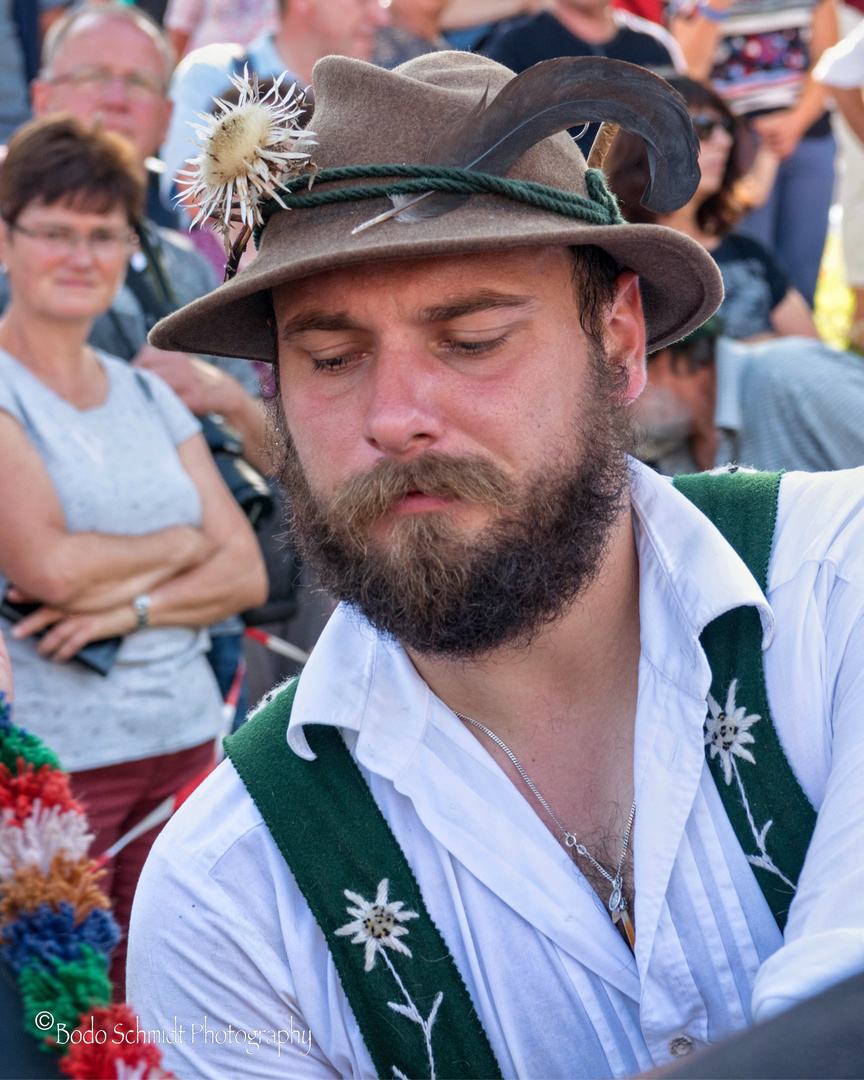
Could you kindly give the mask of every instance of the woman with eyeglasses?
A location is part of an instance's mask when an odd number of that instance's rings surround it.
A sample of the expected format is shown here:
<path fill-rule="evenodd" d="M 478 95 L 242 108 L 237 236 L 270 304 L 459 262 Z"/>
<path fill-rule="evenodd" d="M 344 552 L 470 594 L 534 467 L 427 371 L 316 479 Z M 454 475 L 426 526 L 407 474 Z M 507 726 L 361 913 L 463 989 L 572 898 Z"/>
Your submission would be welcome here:
<path fill-rule="evenodd" d="M 604 165 L 613 192 L 618 196 L 625 219 L 633 223 L 660 223 L 690 235 L 712 254 L 723 276 L 726 296 L 719 312 L 725 335 L 743 341 L 790 335 L 819 337 L 807 302 L 792 285 L 772 254 L 760 242 L 732 231 L 747 209 L 745 176 L 752 161 L 753 144 L 744 122 L 735 118 L 721 98 L 707 86 L 680 76 L 668 81 L 686 100 L 700 144 L 701 181 L 692 200 L 678 211 L 664 216 L 655 215 L 638 202 L 649 180 L 647 155 L 641 138 L 622 131 L 617 135 Z"/>
<path fill-rule="evenodd" d="M 222 701 L 206 657 L 208 624 L 264 601 L 266 580 L 256 541 L 241 511 L 220 478 L 194 417 L 158 377 L 91 349 L 86 343 L 94 319 L 108 308 L 124 277 L 143 194 L 128 145 L 116 135 L 87 131 L 72 117 L 52 117 L 23 126 L 11 140 L 0 178 L 0 251 L 12 297 L 0 323 L 0 492 L 4 513 L 0 542 L 0 627 L 6 635 L 16 675 L 16 719 L 57 751 L 96 834 L 90 852 L 98 856 L 157 805 L 211 765 L 222 722 Z M 150 830 L 108 863 L 108 885 L 121 926 L 127 924 L 136 880 L 157 830 Z M 121 982 L 125 956 L 122 945 L 113 972 Z"/>

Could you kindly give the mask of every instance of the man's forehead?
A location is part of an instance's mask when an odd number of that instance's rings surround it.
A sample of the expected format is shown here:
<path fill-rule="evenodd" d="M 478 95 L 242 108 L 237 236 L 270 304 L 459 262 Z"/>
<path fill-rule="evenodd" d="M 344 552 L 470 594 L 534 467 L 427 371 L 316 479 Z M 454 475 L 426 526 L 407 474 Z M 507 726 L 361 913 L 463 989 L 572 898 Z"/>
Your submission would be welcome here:
<path fill-rule="evenodd" d="M 147 70 L 160 76 L 164 74 L 164 61 L 155 38 L 143 28 L 124 17 L 110 13 L 88 12 L 69 28 L 59 43 L 51 64 L 53 72 L 87 66 L 89 61 L 94 61 L 103 67 L 107 61 L 123 70 Z M 135 42 L 134 56 L 129 56 L 127 52 L 129 44 Z M 98 58 L 91 55 L 94 48 L 99 50 Z"/>
<path fill-rule="evenodd" d="M 377 293 L 402 297 L 416 314 L 427 322 L 436 309 L 457 309 L 461 302 L 471 307 L 485 300 L 488 307 L 524 302 L 555 285 L 569 285 L 572 274 L 572 261 L 568 247 L 549 246 L 454 256 L 440 256 L 366 263 L 336 269 L 273 287 L 274 308 L 280 326 L 307 310 L 345 312 L 360 306 Z"/>

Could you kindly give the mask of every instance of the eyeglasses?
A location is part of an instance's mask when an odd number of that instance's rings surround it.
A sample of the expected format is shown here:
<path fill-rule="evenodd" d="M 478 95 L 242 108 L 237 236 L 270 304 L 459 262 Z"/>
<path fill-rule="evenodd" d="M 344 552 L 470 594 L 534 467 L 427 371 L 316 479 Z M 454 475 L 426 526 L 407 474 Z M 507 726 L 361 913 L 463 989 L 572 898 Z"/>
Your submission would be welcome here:
<path fill-rule="evenodd" d="M 696 134 L 700 141 L 708 141 L 719 126 L 727 135 L 734 136 L 735 130 L 735 123 L 730 117 L 707 114 L 691 114 L 691 120 Z"/>
<path fill-rule="evenodd" d="M 137 242 L 137 237 L 130 232 L 108 229 L 97 229 L 88 234 L 82 234 L 72 229 L 58 226 L 47 226 L 39 228 L 30 228 L 11 223 L 10 229 L 20 233 L 36 242 L 45 252 L 58 257 L 74 255 L 82 241 L 94 258 L 106 259 L 115 257 Z"/>
<path fill-rule="evenodd" d="M 94 97 L 104 96 L 111 88 L 116 80 L 120 80 L 130 100 L 138 102 L 148 102 L 164 95 L 164 87 L 162 83 L 137 73 L 117 73 L 101 68 L 93 68 L 54 77 L 51 81 L 55 84 L 71 83 L 80 93 Z"/>

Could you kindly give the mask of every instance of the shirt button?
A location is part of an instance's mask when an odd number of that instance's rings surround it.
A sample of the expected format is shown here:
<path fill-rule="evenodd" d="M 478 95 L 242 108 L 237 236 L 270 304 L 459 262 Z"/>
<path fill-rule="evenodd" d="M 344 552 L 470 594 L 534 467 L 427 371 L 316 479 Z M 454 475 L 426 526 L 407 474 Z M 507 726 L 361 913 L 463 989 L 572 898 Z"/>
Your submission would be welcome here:
<path fill-rule="evenodd" d="M 688 1035 L 678 1035 L 670 1040 L 669 1045 L 669 1049 L 674 1057 L 682 1057 L 691 1053 L 694 1048 L 694 1042 Z"/>

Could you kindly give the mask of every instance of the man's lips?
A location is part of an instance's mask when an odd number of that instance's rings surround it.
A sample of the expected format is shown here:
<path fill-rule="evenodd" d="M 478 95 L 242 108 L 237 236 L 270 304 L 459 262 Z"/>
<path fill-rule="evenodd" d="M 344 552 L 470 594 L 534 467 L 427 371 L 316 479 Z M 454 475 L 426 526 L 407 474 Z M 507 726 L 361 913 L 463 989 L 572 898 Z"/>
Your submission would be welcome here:
<path fill-rule="evenodd" d="M 455 500 L 453 497 L 428 494 L 418 489 L 407 493 L 393 505 L 391 512 L 399 514 L 438 511 L 442 510 L 453 504 Z"/>

